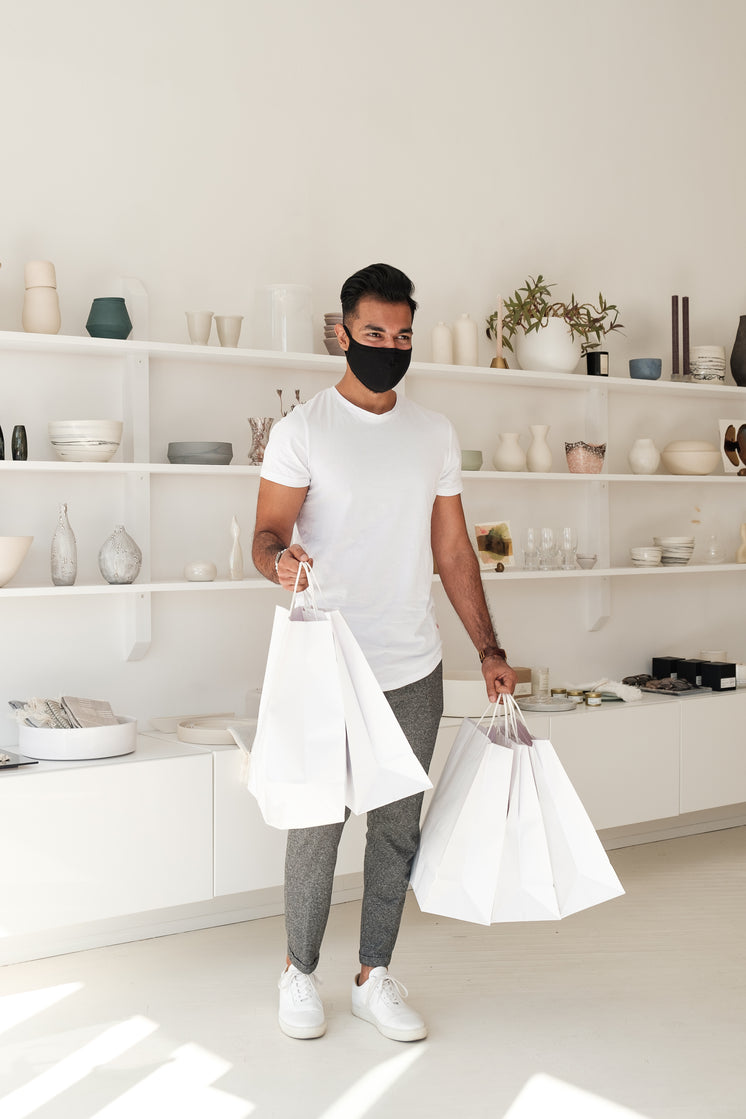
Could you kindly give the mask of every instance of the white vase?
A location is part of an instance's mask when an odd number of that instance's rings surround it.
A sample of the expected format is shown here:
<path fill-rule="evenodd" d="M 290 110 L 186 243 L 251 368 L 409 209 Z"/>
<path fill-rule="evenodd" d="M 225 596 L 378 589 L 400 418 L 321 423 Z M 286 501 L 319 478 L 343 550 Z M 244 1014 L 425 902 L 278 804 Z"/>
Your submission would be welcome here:
<path fill-rule="evenodd" d="M 453 364 L 467 366 L 478 366 L 478 330 L 476 322 L 472 320 L 468 313 L 462 313 L 455 322 L 453 328 Z"/>
<path fill-rule="evenodd" d="M 518 432 L 501 433 L 500 443 L 493 457 L 493 463 L 496 469 L 500 471 L 518 472 L 526 469 L 526 454 L 520 446 Z"/>
<path fill-rule="evenodd" d="M 229 561 L 230 575 L 232 580 L 239 580 L 243 579 L 244 573 L 244 562 L 242 549 L 239 538 L 240 534 L 240 528 L 236 516 L 233 516 L 231 524 L 231 532 L 233 540 Z"/>
<path fill-rule="evenodd" d="M 517 331 L 515 338 L 515 350 L 518 363 L 521 369 L 542 372 L 573 372 L 581 359 L 582 344 L 580 338 L 573 339 L 566 323 L 561 319 L 551 316 L 538 330 L 526 333 L 522 330 Z"/>
<path fill-rule="evenodd" d="M 22 315 L 22 324 L 25 332 L 49 334 L 55 334 L 59 331 L 61 324 L 61 317 L 57 290 L 53 287 L 28 287 L 25 292 Z"/>
<path fill-rule="evenodd" d="M 546 440 L 547 433 L 550 429 L 549 425 L 529 425 L 532 441 L 526 454 L 526 464 L 529 472 L 550 472 L 552 465 L 552 455 Z"/>
<path fill-rule="evenodd" d="M 736 558 L 736 563 L 742 564 L 746 564 L 746 524 L 741 524 L 740 531 L 741 543 L 737 551 Z"/>
<path fill-rule="evenodd" d="M 453 336 L 450 328 L 445 322 L 438 322 L 432 331 L 432 362 L 439 364 L 453 364 Z"/>
<path fill-rule="evenodd" d="M 51 549 L 51 573 L 52 583 L 56 586 L 74 586 L 77 574 L 77 553 L 76 538 L 67 518 L 67 505 L 63 503 L 59 508 L 58 523 L 52 538 Z"/>
<path fill-rule="evenodd" d="M 630 468 L 633 474 L 654 474 L 658 468 L 660 461 L 660 454 L 653 440 L 648 437 L 639 437 L 633 444 L 628 453 L 628 460 Z"/>
<path fill-rule="evenodd" d="M 100 571 L 107 583 L 120 585 L 133 583 L 139 573 L 142 563 L 142 553 L 135 541 L 129 536 L 122 525 L 118 525 L 112 534 L 104 543 L 99 551 L 98 562 Z"/>

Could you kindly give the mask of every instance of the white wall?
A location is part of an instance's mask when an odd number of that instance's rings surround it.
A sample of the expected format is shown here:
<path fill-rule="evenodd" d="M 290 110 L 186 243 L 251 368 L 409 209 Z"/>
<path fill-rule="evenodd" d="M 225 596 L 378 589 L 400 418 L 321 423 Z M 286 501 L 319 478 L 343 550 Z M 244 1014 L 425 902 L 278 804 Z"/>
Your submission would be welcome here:
<path fill-rule="evenodd" d="M 481 322 L 502 293 L 540 270 L 564 293 L 592 299 L 600 289 L 621 307 L 626 336 L 609 340 L 613 372 L 624 373 L 629 355 L 668 354 L 670 294 L 691 296 L 692 342 L 732 345 L 739 314 L 746 311 L 743 187 L 746 155 L 742 141 L 746 78 L 742 62 L 746 9 L 738 0 L 537 0 L 530 5 L 498 0 L 356 2 L 276 0 L 70 0 L 3 3 L 0 98 L 4 107 L 0 172 L 0 329 L 20 329 L 24 261 L 46 257 L 56 263 L 65 333 L 81 334 L 92 297 L 115 292 L 120 275 L 139 276 L 150 294 L 152 337 L 186 341 L 184 309 L 199 307 L 250 314 L 256 286 L 280 279 L 311 284 L 316 315 L 333 308 L 344 276 L 374 259 L 392 260 L 414 277 L 420 302 L 414 356 L 427 361 L 431 325 L 468 309 Z M 143 665 L 121 665 L 114 637 L 95 654 L 78 648 L 70 663 L 61 604 L 4 603 L 4 622 L 23 620 L 42 647 L 34 665 L 3 650 L 6 694 L 103 691 L 139 715 L 217 704 L 241 707 L 246 689 L 259 683 L 270 601 L 264 597 L 258 632 L 225 600 L 215 614 L 192 596 L 165 596 L 156 603 L 154 649 Z M 671 592 L 660 601 L 657 628 L 625 583 L 613 594 L 622 610 L 601 634 L 584 635 L 570 595 L 536 642 L 524 638 L 526 600 L 498 605 L 504 641 L 525 660 L 561 663 L 569 644 L 581 672 L 604 661 L 622 672 L 642 638 L 647 649 L 673 625 L 694 642 L 717 639 L 720 615 L 734 644 L 732 592 L 712 590 L 715 607 L 692 628 Z M 204 636 L 212 651 L 210 663 L 172 633 L 182 628 Z M 7 436 L 16 421 L 8 384 L 0 385 L 0 422 Z M 108 615 L 89 603 L 75 616 L 86 633 Z M 471 664 L 469 650 L 448 622 L 455 658 Z M 501 396 L 495 389 L 493 430 L 500 431 Z M 730 529 L 733 549 L 744 507 Z"/>

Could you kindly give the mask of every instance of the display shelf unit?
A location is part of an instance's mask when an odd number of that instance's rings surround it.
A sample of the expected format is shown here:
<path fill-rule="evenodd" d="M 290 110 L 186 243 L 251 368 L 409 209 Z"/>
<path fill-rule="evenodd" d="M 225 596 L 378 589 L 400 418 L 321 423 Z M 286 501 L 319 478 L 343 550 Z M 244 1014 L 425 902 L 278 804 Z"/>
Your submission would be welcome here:
<path fill-rule="evenodd" d="M 151 578 L 151 482 L 156 478 L 257 479 L 261 468 L 252 465 L 198 466 L 151 461 L 151 370 L 165 362 L 208 368 L 211 376 L 237 367 L 267 376 L 279 373 L 322 374 L 332 384 L 345 368 L 341 357 L 139 340 L 116 340 L 4 331 L 0 333 L 0 358 L 31 353 L 47 363 L 62 358 L 90 356 L 100 360 L 100 375 L 119 378 L 125 431 L 117 460 L 107 463 L 76 463 L 53 461 L 51 446 L 48 459 L 0 463 L 0 484 L 31 477 L 63 478 L 78 475 L 98 479 L 119 477 L 124 483 L 124 512 L 128 527 L 143 551 L 143 567 L 137 583 L 125 587 L 91 583 L 65 588 L 23 585 L 22 570 L 10 586 L 0 589 L 0 597 L 44 597 L 72 595 L 120 595 L 127 613 L 127 659 L 140 659 L 150 646 L 151 593 L 176 592 L 254 591 L 272 588 L 261 577 L 206 583 Z M 589 630 L 599 629 L 610 616 L 609 580 L 620 578 L 697 576 L 706 573 L 732 577 L 745 568 L 736 564 L 704 565 L 695 563 L 684 568 L 634 568 L 611 563 L 610 491 L 625 485 L 641 492 L 660 486 L 673 493 L 693 484 L 706 486 L 709 492 L 735 495 L 743 480 L 735 476 L 636 475 L 622 471 L 579 476 L 564 469 L 549 473 L 482 471 L 463 471 L 465 494 L 484 492 L 483 487 L 551 487 L 552 492 L 580 494 L 585 505 L 590 550 L 599 555 L 599 566 L 591 570 L 536 572 L 509 570 L 503 573 L 483 572 L 484 581 L 580 580 L 586 588 L 586 623 Z M 744 398 L 739 386 L 662 381 L 647 382 L 615 377 L 600 379 L 578 374 L 545 373 L 412 362 L 407 379 L 418 388 L 431 383 L 471 385 L 534 393 L 538 390 L 558 390 L 578 400 L 580 421 L 586 430 L 592 424 L 599 440 L 605 440 L 614 418 L 609 399 L 654 402 L 658 408 L 673 400 L 698 406 L 704 401 L 722 403 L 724 409 Z"/>

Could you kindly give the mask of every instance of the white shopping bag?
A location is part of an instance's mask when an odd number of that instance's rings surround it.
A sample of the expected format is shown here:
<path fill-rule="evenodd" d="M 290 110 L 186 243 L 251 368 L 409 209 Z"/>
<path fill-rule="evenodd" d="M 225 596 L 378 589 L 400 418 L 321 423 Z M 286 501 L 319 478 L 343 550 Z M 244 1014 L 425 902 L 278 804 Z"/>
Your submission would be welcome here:
<path fill-rule="evenodd" d="M 334 635 L 330 619 L 320 613 L 307 618 L 293 596 L 290 610 L 276 608 L 247 783 L 249 790 L 256 798 L 266 823 L 277 828 L 303 828 L 343 821 L 346 768 L 346 741 L 343 703 L 337 664 Z"/>
<path fill-rule="evenodd" d="M 347 761 L 345 802 L 352 812 L 359 814 L 431 788 L 432 784 L 415 755 L 357 642 L 339 611 L 331 611 L 329 615 L 334 633 L 347 736 Z"/>
<path fill-rule="evenodd" d="M 560 912 L 554 885 L 552 867 L 545 828 L 529 755 L 531 748 L 511 734 L 507 739 L 514 755 L 505 834 L 491 918 L 492 923 L 559 919 Z"/>
<path fill-rule="evenodd" d="M 581 801 L 549 740 L 534 739 L 529 753 L 547 837 L 559 910 L 563 917 L 621 895 L 625 892 L 615 872 Z"/>
<path fill-rule="evenodd" d="M 411 880 L 414 893 L 422 911 L 490 925 L 506 826 L 513 757 L 511 749 L 497 743 L 493 717 L 488 728 L 466 718 L 462 723 L 437 786 L 422 828 L 421 841 L 412 869 Z"/>

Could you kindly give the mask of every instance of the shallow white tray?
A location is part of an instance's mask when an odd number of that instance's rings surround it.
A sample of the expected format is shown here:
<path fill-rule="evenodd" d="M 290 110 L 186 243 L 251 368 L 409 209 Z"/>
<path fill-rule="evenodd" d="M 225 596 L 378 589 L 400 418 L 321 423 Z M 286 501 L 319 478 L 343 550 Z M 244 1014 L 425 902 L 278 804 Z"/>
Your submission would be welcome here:
<path fill-rule="evenodd" d="M 135 751 L 137 732 L 137 720 L 131 717 L 117 716 L 118 725 L 84 728 L 37 728 L 19 724 L 19 752 L 33 759 L 54 761 L 99 759 L 120 756 Z"/>
<path fill-rule="evenodd" d="M 248 730 L 256 727 L 257 719 L 212 716 L 180 721 L 177 726 L 177 736 L 180 741 L 200 745 L 218 745 L 235 744 L 235 740 L 228 729 L 231 726 Z"/>

